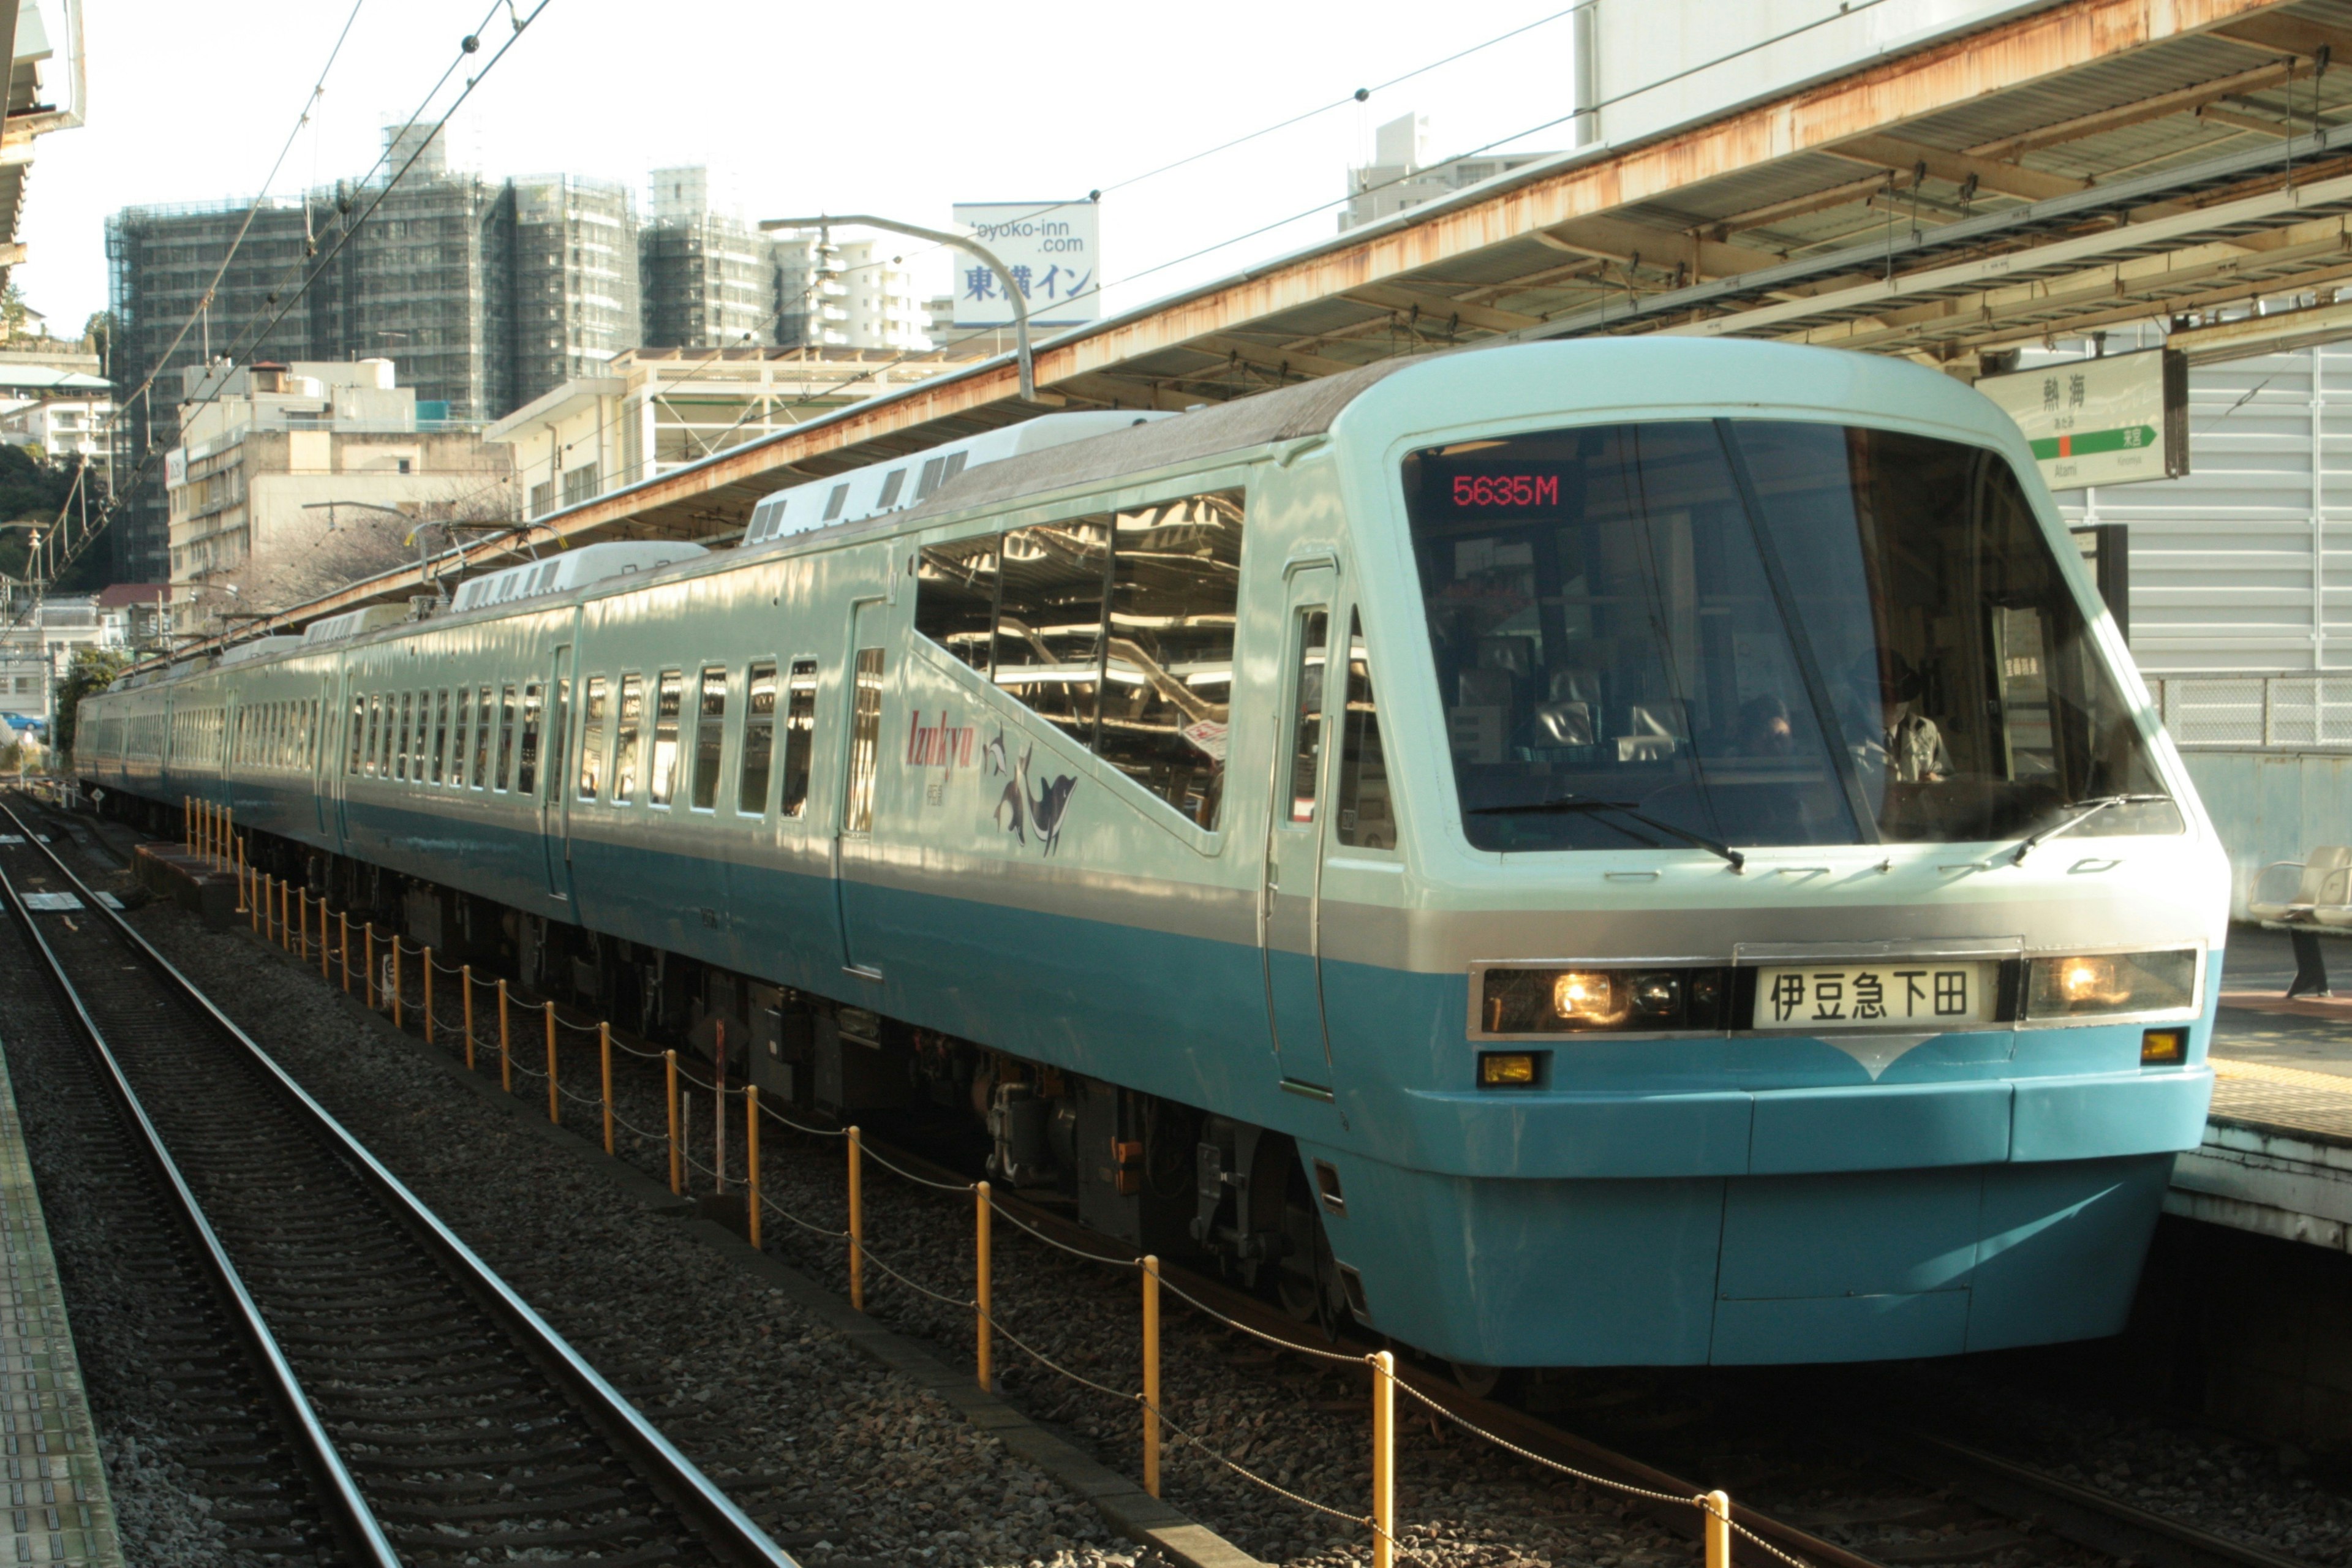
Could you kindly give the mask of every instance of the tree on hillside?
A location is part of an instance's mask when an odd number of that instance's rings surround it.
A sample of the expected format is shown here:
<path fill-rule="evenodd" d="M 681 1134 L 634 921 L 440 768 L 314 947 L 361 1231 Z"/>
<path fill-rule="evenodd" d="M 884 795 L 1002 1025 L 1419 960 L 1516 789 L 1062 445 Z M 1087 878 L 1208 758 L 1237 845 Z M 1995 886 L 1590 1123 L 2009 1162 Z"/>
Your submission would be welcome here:
<path fill-rule="evenodd" d="M 126 650 L 81 647 L 74 651 L 67 675 L 57 689 L 55 709 L 57 714 L 52 740 L 53 748 L 59 755 L 70 754 L 74 743 L 79 703 L 82 698 L 105 690 L 131 661 L 131 655 Z"/>

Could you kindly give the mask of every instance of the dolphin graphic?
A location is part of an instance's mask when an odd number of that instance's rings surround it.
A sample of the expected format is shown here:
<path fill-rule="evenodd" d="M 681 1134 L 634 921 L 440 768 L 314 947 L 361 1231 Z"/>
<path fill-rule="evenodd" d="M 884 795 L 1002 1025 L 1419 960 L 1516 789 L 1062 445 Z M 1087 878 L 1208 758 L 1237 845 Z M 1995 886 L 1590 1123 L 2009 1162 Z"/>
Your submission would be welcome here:
<path fill-rule="evenodd" d="M 984 754 L 991 776 L 1002 776 L 1008 771 L 1004 733 L 1002 725 L 998 725 L 984 747 Z"/>
<path fill-rule="evenodd" d="M 1057 847 L 1067 803 L 1077 781 L 1071 775 L 1058 775 L 1030 801 L 1030 815 L 1040 834 L 1045 852 L 1049 857 Z M 1024 751 L 1022 771 L 1016 782 L 1026 783 L 1028 756 Z"/>
<path fill-rule="evenodd" d="M 1007 781 L 993 815 L 999 826 L 1012 833 L 1017 840 L 1025 845 L 1026 793 L 1025 788 L 1031 754 L 1030 747 L 1024 747 L 1013 776 Z M 1003 752 L 1002 730 L 989 743 L 992 770 L 1002 772 Z"/>

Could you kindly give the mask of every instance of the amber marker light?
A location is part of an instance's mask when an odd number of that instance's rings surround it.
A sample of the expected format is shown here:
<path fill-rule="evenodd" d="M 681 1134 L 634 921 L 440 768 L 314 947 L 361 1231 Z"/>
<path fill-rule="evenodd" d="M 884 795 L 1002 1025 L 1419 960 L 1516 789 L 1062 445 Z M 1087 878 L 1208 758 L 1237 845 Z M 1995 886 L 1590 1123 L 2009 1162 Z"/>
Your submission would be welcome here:
<path fill-rule="evenodd" d="M 1481 1088 L 1528 1088 L 1536 1086 L 1538 1080 L 1538 1056 L 1530 1052 L 1490 1052 L 1479 1054 L 1478 1075 Z"/>
<path fill-rule="evenodd" d="M 2143 1031 L 2140 1061 L 2143 1066 L 2172 1066 L 2184 1064 L 2186 1058 L 2187 1031 L 2181 1028 L 2153 1028 Z"/>

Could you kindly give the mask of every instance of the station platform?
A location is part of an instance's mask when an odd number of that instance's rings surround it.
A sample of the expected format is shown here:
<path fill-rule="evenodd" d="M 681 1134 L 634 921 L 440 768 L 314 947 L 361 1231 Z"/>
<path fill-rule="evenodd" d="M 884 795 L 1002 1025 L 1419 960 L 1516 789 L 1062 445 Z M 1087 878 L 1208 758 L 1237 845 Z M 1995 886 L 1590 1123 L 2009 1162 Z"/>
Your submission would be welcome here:
<path fill-rule="evenodd" d="M 2340 1252 L 2352 1250 L 2352 987 L 2336 998 L 2284 999 L 2297 964 L 2284 934 L 2239 927 L 2231 932 L 2211 1051 L 2217 1084 L 2203 1144 L 2177 1161 L 2167 1212 Z"/>
<path fill-rule="evenodd" d="M 121 1568 L 123 1558 L 55 1263 L 5 1061 L 0 1061 L 0 1461 L 5 1461 L 6 1499 L 0 1502 L 0 1563 L 58 1563 L 94 1568 Z"/>

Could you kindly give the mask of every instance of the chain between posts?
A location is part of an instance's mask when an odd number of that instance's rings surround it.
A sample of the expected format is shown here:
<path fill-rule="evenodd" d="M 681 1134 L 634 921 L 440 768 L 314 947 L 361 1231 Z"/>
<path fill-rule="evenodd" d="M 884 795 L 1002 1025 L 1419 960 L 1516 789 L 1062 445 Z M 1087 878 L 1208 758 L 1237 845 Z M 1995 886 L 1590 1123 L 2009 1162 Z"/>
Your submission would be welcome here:
<path fill-rule="evenodd" d="M 1812 1568 L 1733 1519 L 1729 1497 L 1721 1490 L 1692 1498 L 1622 1482 L 1549 1458 L 1480 1426 L 1398 1377 L 1391 1353 L 1349 1354 L 1295 1342 L 1229 1317 L 1166 1279 L 1155 1257 L 1122 1258 L 1069 1245 L 1005 1210 L 986 1181 L 957 1184 L 924 1177 L 868 1149 L 856 1126 L 835 1130 L 804 1126 L 761 1104 L 756 1084 L 738 1090 L 681 1076 L 676 1051 L 642 1052 L 613 1039 L 610 1022 L 576 1026 L 560 1018 L 552 999 L 541 1003 L 549 1069 L 541 1075 L 512 1058 L 508 981 L 498 980 L 501 1077 L 510 1093 L 514 1071 L 548 1079 L 550 1121 L 560 1122 L 562 1098 L 602 1109 L 606 1152 L 614 1151 L 616 1126 L 650 1143 L 663 1139 L 617 1114 L 612 1092 L 612 1047 L 665 1063 L 670 1119 L 668 1147 L 673 1191 L 682 1193 L 688 1171 L 709 1176 L 723 1188 L 723 1168 L 706 1165 L 685 1148 L 677 1119 L 683 1089 L 715 1090 L 719 1107 L 738 1093 L 744 1099 L 748 1230 L 755 1247 L 762 1241 L 761 1219 L 770 1213 L 815 1237 L 847 1242 L 852 1306 L 863 1312 L 865 1265 L 923 1299 L 974 1315 L 976 1374 L 982 1389 L 995 1387 L 993 1341 L 1000 1336 L 1031 1360 L 1070 1383 L 1139 1407 L 1143 1414 L 1144 1484 L 1150 1495 L 1160 1496 L 1164 1433 L 1250 1482 L 1302 1508 L 1363 1527 L 1373 1535 L 1373 1568 L 1386 1568 L 1402 1547 L 1394 1516 L 1394 1393 L 1399 1389 L 1427 1410 L 1512 1456 L 1588 1486 L 1643 1500 L 1694 1507 L 1703 1514 L 1706 1568 L 1730 1568 L 1731 1541 L 1741 1537 L 1787 1568 Z M 1160 1394 L 1160 1294 L 1166 1290 L 1207 1319 L 1285 1352 L 1332 1363 L 1366 1364 L 1373 1384 L 1374 1479 L 1371 1512 L 1360 1516 L 1306 1497 L 1258 1475 L 1168 1417 Z M 1000 1215 L 1034 1239 L 1086 1262 L 1138 1269 L 1144 1295 L 1143 1390 L 1128 1394 L 1065 1367 L 1004 1327 L 993 1312 L 992 1220 Z M 902 1180 L 929 1190 L 974 1194 L 975 1294 L 962 1301 L 923 1284 L 874 1252 L 863 1236 L 863 1163 L 869 1158 Z M 836 1230 L 805 1219 L 764 1196 L 759 1132 L 762 1112 L 790 1131 L 845 1139 L 848 1161 L 849 1224 Z M 594 1100 L 562 1089 L 559 1080 L 559 1026 L 597 1036 L 602 1096 Z M 431 999 L 434 971 L 456 973 L 461 980 L 467 1065 L 475 1065 L 471 965 L 444 966 L 420 945 L 427 1043 L 438 1020 Z M 392 935 L 390 1006 L 396 1027 L 404 1025 L 403 939 Z M 281 910 L 289 885 L 254 872 L 256 928 L 259 930 L 266 886 L 277 889 Z M 364 922 L 370 1005 L 377 1003 L 373 925 Z M 219 848 L 225 859 L 243 849 L 222 813 Z M 349 910 L 340 911 L 345 990 L 350 989 Z M 326 899 L 320 899 L 321 973 L 327 969 Z M 278 917 L 278 945 L 291 949 L 289 919 Z M 307 947 L 309 895 L 300 893 L 302 939 Z M 717 1156 L 723 1159 L 723 1116 L 717 1118 Z"/>

